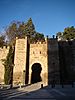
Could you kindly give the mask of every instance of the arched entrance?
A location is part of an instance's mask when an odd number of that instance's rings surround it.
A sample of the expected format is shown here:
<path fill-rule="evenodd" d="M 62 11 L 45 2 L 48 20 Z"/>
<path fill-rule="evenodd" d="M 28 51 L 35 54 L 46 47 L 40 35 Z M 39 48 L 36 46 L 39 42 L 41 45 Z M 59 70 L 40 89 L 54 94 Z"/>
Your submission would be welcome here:
<path fill-rule="evenodd" d="M 37 63 L 34 63 L 32 66 L 31 81 L 32 84 L 35 83 L 42 81 L 42 79 L 40 75 L 41 73 L 42 67 L 41 69 L 41 64 Z"/>

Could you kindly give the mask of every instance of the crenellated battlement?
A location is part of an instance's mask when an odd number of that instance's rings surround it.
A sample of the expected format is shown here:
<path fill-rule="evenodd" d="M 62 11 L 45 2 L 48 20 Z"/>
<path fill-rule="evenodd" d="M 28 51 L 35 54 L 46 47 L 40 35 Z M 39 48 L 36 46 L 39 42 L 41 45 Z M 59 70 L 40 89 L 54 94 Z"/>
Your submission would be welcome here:
<path fill-rule="evenodd" d="M 2 46 L 4 47 L 0 47 L 0 50 L 9 49 L 9 46 Z"/>
<path fill-rule="evenodd" d="M 46 44 L 48 42 L 44 41 L 36 41 L 38 42 L 29 43 L 32 44 Z"/>
<path fill-rule="evenodd" d="M 49 36 L 46 36 L 44 40 L 41 40 L 30 42 L 30 40 L 27 36 L 23 37 L 16 37 L 16 41 L 20 41 L 19 42 L 25 39 L 25 40 L 28 39 L 29 43 L 32 44 L 47 44 L 48 41 L 55 40 L 58 38 L 53 35 L 51 39 Z"/>
<path fill-rule="evenodd" d="M 60 75 L 59 73 L 59 69 L 62 65 L 62 70 L 64 65 L 65 67 L 65 62 L 67 67 L 67 68 L 71 66 L 75 69 L 75 40 L 59 41 L 58 42 L 58 38 L 53 35 L 53 37 L 48 37 L 48 36 L 46 37 L 42 40 L 35 41 L 31 42 L 30 38 L 26 36 L 27 37 L 16 37 L 15 51 L 14 58 L 14 63 L 15 67 L 14 65 L 13 76 L 13 82 L 14 84 L 19 83 L 26 84 L 24 83 L 29 84 L 31 84 L 33 79 L 37 76 L 33 69 L 32 70 L 33 66 L 35 70 L 35 64 L 37 68 L 36 69 L 37 71 L 38 65 L 40 68 L 39 64 L 40 66 L 41 64 L 41 70 L 42 68 L 39 79 L 41 77 L 43 84 L 46 85 L 51 84 L 51 83 L 53 79 L 53 77 L 55 78 L 55 82 L 58 83 L 59 83 L 60 78 L 59 75 Z M 6 57 L 9 51 L 9 46 L 4 46 L 0 48 L 0 83 L 2 83 L 4 80 L 4 67 L 2 63 L 2 60 L 1 59 L 6 59 Z M 64 62 L 64 58 L 66 59 Z M 35 79 L 34 81 L 36 82 Z M 39 82 L 38 79 L 37 81 Z M 55 71 L 56 69 L 56 73 Z"/>
<path fill-rule="evenodd" d="M 57 40 L 53 35 L 53 38 L 48 37 L 48 36 L 46 37 L 42 40 L 35 41 L 31 42 L 30 38 L 26 36 L 24 37 L 16 37 L 15 51 L 14 60 L 14 65 L 15 65 L 13 73 L 13 81 L 16 82 L 21 82 L 22 84 L 26 83 L 24 82 L 27 81 L 28 77 L 29 74 L 29 80 L 28 81 L 30 84 L 31 82 L 30 83 L 32 72 L 32 68 L 33 64 L 39 63 L 41 65 L 42 69 L 41 75 L 42 81 L 46 86 L 48 83 L 48 69 L 49 65 L 52 66 L 51 62 L 54 62 L 52 61 L 56 62 L 56 66 L 58 66 L 58 61 L 55 59 L 58 59 L 58 52 L 57 54 L 58 50 Z M 1 59 L 6 59 L 6 57 L 9 51 L 9 46 L 4 46 L 0 48 L 0 66 L 1 70 L 0 71 L 0 76 L 2 77 L 0 77 L 2 81 L 1 82 L 3 81 L 4 77 L 4 66 L 2 64 Z M 27 72 L 25 73 L 26 77 L 22 75 L 24 75 L 24 72 Z M 49 53 L 50 55 L 50 56 L 48 55 Z M 28 69 L 29 71 L 29 72 L 28 74 Z M 50 62 L 50 64 L 48 63 Z M 55 53 L 52 53 L 53 52 Z M 50 61 L 49 60 L 50 58 Z M 29 69 L 28 68 L 29 66 Z"/>

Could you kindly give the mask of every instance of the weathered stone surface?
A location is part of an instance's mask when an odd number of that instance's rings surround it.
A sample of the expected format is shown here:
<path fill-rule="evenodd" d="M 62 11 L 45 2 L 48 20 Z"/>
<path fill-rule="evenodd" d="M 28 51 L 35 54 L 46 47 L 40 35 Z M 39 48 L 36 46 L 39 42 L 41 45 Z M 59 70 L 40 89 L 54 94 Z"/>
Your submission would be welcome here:
<path fill-rule="evenodd" d="M 30 44 L 30 55 L 29 68 L 29 83 L 32 83 L 30 82 L 31 80 L 32 66 L 33 64 L 37 63 L 41 64 L 42 69 L 41 74 L 42 81 L 45 82 L 43 83 L 47 85 L 48 81 L 48 62 L 47 55 L 48 57 L 47 50 L 47 43 L 43 43 L 41 44 Z M 36 77 L 36 76 L 35 75 L 35 77 Z"/>
<path fill-rule="evenodd" d="M 27 46 L 26 48 L 27 44 L 26 41 L 27 43 L 26 39 L 27 41 L 26 37 L 25 39 L 16 39 L 15 51 L 14 64 L 15 64 L 13 72 L 13 79 L 14 83 L 16 81 L 21 81 L 19 82 L 23 83 L 23 70 L 27 70 L 25 69 L 26 67 L 26 52 Z M 15 74 L 20 74 L 18 75 Z M 18 77 L 19 75 L 19 79 Z"/>
<path fill-rule="evenodd" d="M 40 64 L 42 69 L 40 74 L 41 80 L 42 78 L 42 83 L 45 85 L 47 85 L 51 82 L 49 82 L 52 78 L 50 74 L 53 73 L 51 72 L 55 70 L 57 71 L 56 75 L 57 73 L 57 78 L 56 78 L 59 82 L 59 62 L 58 47 L 58 43 L 56 39 L 47 39 L 46 37 L 45 42 L 39 42 L 31 44 L 27 41 L 27 38 L 23 39 L 16 39 L 15 52 L 15 57 L 14 64 L 15 62 L 14 70 L 14 82 L 17 81 L 21 81 L 19 82 L 24 83 L 23 79 L 24 79 L 23 71 L 25 70 L 26 74 L 25 76 L 27 76 L 24 78 L 28 79 L 28 83 L 31 84 L 32 71 L 32 67 L 33 65 L 38 63 Z M 15 73 L 21 73 L 20 75 L 17 74 L 17 76 Z M 53 64 L 54 62 L 54 66 Z M 19 78 L 17 77 L 19 76 Z M 35 77 L 36 79 L 36 76 Z"/>
<path fill-rule="evenodd" d="M 39 75 L 38 75 L 41 80 L 42 80 L 41 83 L 45 85 L 43 86 L 50 84 L 54 81 L 56 82 L 54 83 L 58 83 L 63 80 L 60 80 L 61 77 L 61 79 L 64 78 L 64 76 L 66 79 L 67 81 L 67 77 L 65 77 L 65 75 L 65 74 L 68 69 L 68 68 L 72 68 L 75 72 L 75 40 L 71 41 L 60 41 L 58 42 L 56 38 L 45 38 L 45 41 L 43 42 L 32 43 L 32 45 L 29 41 L 29 38 L 25 37 L 26 38 L 16 38 L 15 50 L 14 61 L 14 66 L 15 64 L 13 71 L 13 83 L 16 84 L 26 84 L 24 83 L 29 84 L 27 83 L 31 84 L 32 76 L 34 76 L 33 79 L 38 79 L 36 72 L 35 70 L 35 74 L 34 72 L 33 74 L 34 70 L 32 70 L 33 65 L 36 65 L 36 70 L 37 70 Z M 5 48 L 5 47 L 1 48 L 0 47 L 0 82 L 1 84 L 4 80 L 4 67 L 2 63 L 2 61 L 1 59 L 5 59 L 8 53 L 9 49 L 9 47 Z M 38 71 L 37 66 L 38 64 L 40 65 L 41 69 L 42 70 Z M 68 77 L 70 77 L 69 74 Z"/>
<path fill-rule="evenodd" d="M 4 66 L 2 60 L 2 59 L 6 59 L 6 57 L 9 51 L 9 47 L 6 48 L 5 46 L 2 48 L 0 48 L 0 83 L 4 83 Z"/>

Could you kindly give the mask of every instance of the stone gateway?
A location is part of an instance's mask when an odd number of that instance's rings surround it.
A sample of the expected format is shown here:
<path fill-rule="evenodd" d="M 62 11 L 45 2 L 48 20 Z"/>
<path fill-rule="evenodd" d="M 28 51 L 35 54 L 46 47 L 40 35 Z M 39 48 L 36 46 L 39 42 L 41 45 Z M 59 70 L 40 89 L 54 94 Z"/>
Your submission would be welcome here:
<path fill-rule="evenodd" d="M 70 67 L 75 70 L 75 40 L 71 41 L 58 41 L 57 38 L 50 38 L 46 37 L 45 40 L 46 41 L 39 41 L 35 43 L 30 43 L 30 39 L 28 37 L 22 38 L 20 38 L 16 37 L 15 52 L 14 56 L 14 60 L 13 77 L 13 84 L 20 84 L 18 83 L 25 84 L 31 84 L 35 83 L 40 82 L 45 86 L 52 83 L 52 82 L 59 83 L 65 80 L 69 80 L 68 76 L 69 76 L 66 71 L 69 70 L 66 68 L 70 68 Z M 3 67 L 1 59 L 5 59 L 7 54 L 8 54 L 9 48 L 10 47 L 5 48 L 5 47 L 1 48 L 0 49 L 0 83 L 1 85 L 4 81 L 4 65 Z"/>
<path fill-rule="evenodd" d="M 51 39 L 45 38 L 45 41 L 43 42 L 39 42 L 41 41 L 34 43 L 30 43 L 28 38 L 26 36 L 23 40 L 23 37 L 22 39 L 16 38 L 15 52 L 14 63 L 15 64 L 13 74 L 13 79 L 14 83 L 22 82 L 20 83 L 25 84 L 30 84 L 35 83 L 41 81 L 44 85 L 48 85 L 51 81 L 52 83 L 53 78 L 56 82 L 59 82 L 60 78 L 59 77 L 59 59 L 58 48 L 58 44 L 57 39 L 53 39 L 55 38 Z M 57 75 L 54 75 L 55 74 Z"/>

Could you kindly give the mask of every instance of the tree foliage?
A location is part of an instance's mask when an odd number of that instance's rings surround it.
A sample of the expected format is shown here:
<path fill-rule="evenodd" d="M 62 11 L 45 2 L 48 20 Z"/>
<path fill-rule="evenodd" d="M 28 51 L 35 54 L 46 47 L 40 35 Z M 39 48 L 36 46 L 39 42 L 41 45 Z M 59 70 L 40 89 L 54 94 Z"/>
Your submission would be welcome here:
<path fill-rule="evenodd" d="M 63 36 L 65 39 L 75 39 L 75 29 L 72 25 L 72 27 L 68 27 L 64 29 Z"/>
<path fill-rule="evenodd" d="M 31 41 L 34 40 L 36 40 L 40 38 L 40 39 L 44 38 L 44 35 L 35 31 L 35 27 L 33 23 L 31 17 L 26 23 L 22 22 L 14 22 L 9 25 L 6 29 L 6 33 L 5 33 L 9 41 L 9 43 L 14 44 L 15 42 L 16 35 L 17 36 L 22 37 L 29 36 Z"/>
<path fill-rule="evenodd" d="M 41 33 L 36 32 L 35 36 L 32 38 L 32 41 L 36 41 L 35 42 L 39 41 L 43 41 L 44 39 L 44 35 Z"/>
<path fill-rule="evenodd" d="M 17 32 L 17 28 L 19 27 L 17 27 L 19 23 L 17 22 L 12 22 L 5 30 L 5 34 L 7 38 L 9 44 L 12 44 L 10 43 L 14 44 L 15 39 L 18 33 Z"/>
<path fill-rule="evenodd" d="M 14 48 L 13 50 L 12 45 L 16 44 L 15 43 L 16 35 L 18 37 L 22 37 L 29 36 L 30 37 L 30 41 L 36 41 L 44 39 L 44 35 L 35 31 L 35 27 L 33 23 L 31 17 L 26 23 L 22 22 L 13 22 L 6 28 L 5 33 L 6 36 L 9 44 L 10 45 L 9 52 L 7 55 L 6 59 L 1 60 L 3 61 L 3 64 L 5 69 L 4 80 L 5 84 L 12 84 L 12 81 L 13 77 L 12 79 L 13 74 L 12 76 L 13 72 L 14 58 Z M 0 37 L 0 41 L 1 45 L 2 46 L 4 42 L 4 37 L 2 37 L 4 36 Z"/>
<path fill-rule="evenodd" d="M 64 32 L 58 32 L 57 35 L 59 38 L 67 40 L 74 39 L 75 39 L 75 30 L 74 26 L 70 26 L 72 27 L 68 27 L 64 29 Z"/>
<path fill-rule="evenodd" d="M 24 33 L 25 35 L 29 35 L 31 37 L 35 35 L 35 27 L 33 23 L 31 17 L 25 25 Z"/>
<path fill-rule="evenodd" d="M 4 77 L 4 81 L 6 85 L 12 84 L 13 77 L 13 73 L 14 59 L 14 48 L 13 50 L 12 46 L 10 46 L 9 50 L 9 54 L 8 52 L 6 59 L 2 59 L 5 70 Z"/>

